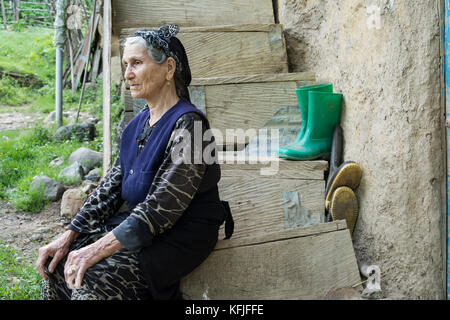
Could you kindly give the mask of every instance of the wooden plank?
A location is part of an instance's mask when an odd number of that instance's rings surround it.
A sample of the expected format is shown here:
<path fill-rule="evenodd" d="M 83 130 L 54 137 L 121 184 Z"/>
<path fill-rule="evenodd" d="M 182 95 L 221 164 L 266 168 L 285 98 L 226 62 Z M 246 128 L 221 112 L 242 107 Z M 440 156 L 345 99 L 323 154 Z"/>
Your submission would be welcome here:
<path fill-rule="evenodd" d="M 190 101 L 199 109 L 206 115 L 206 108 L 204 87 L 202 86 L 197 86 L 195 87 L 188 87 L 189 91 Z"/>
<path fill-rule="evenodd" d="M 350 235 L 348 230 L 340 230 L 311 236 L 307 236 L 219 250 L 215 250 L 201 265 L 181 280 L 181 289 L 187 299 L 237 300 L 292 299 L 316 299 L 324 295 L 330 290 L 334 288 L 353 286 L 361 281 Z"/>
<path fill-rule="evenodd" d="M 91 28 L 89 33 L 89 37 L 88 46 L 86 53 L 86 63 L 85 63 L 83 79 L 82 85 L 79 102 L 77 110 L 77 114 L 75 120 L 76 123 L 78 120 L 80 110 L 82 101 L 84 94 L 86 81 L 88 73 L 88 68 L 90 64 L 91 51 L 91 47 L 97 28 L 100 16 L 95 9 L 96 9 L 96 1 L 94 1 L 94 7 L 93 24 L 91 24 Z M 103 126 L 107 125 L 104 122 Z M 108 79 L 104 80 L 108 82 Z M 107 62 L 110 63 L 110 61 Z"/>
<path fill-rule="evenodd" d="M 313 214 L 324 215 L 325 209 L 325 180 L 303 180 L 279 178 L 277 175 L 264 177 L 256 175 L 250 178 L 246 176 L 236 177 L 232 177 L 222 176 L 219 182 L 219 192 L 222 200 L 229 202 L 235 225 L 234 229 L 233 238 L 240 238 L 259 235 L 263 235 L 267 233 L 285 230 L 285 222 L 286 218 L 283 208 L 283 204 L 282 193 L 287 191 L 298 192 L 301 207 L 305 210 L 309 210 Z M 223 225 L 220 230 L 219 238 L 224 238 Z M 222 174 L 226 175 L 225 170 Z"/>
<path fill-rule="evenodd" d="M 275 79 L 278 81 L 270 81 L 259 75 L 257 82 L 248 82 L 242 78 L 243 83 L 204 85 L 190 85 L 190 91 L 200 90 L 204 96 L 205 110 L 212 129 L 216 129 L 215 136 L 217 145 L 232 145 L 241 143 L 246 144 L 257 134 L 259 129 L 263 127 L 279 109 L 282 106 L 291 106 L 298 105 L 298 103 L 295 91 L 298 85 L 308 80 L 300 80 L 304 75 L 299 75 L 293 78 L 285 77 L 290 80 L 283 81 L 282 74 L 279 79 L 273 75 L 268 76 L 269 79 Z M 126 90 L 125 97 L 126 110 L 137 110 L 145 106 L 145 101 L 132 99 L 128 89 Z M 228 128 L 231 132 L 227 141 L 226 137 Z"/>
<path fill-rule="evenodd" d="M 181 28 L 180 32 L 177 36 L 183 44 L 186 50 L 193 79 L 194 78 L 215 77 L 219 76 L 273 73 L 288 73 L 287 55 L 282 27 L 281 25 L 269 25 L 266 31 L 219 31 L 206 29 L 201 31 L 195 32 L 186 28 Z M 119 40 L 121 53 L 123 52 L 123 46 L 127 37 L 132 35 L 137 29 L 127 29 L 122 32 Z M 154 27 L 147 27 L 148 30 Z"/>
<path fill-rule="evenodd" d="M 324 180 L 324 173 L 328 168 L 328 161 L 323 160 L 305 161 L 294 161 L 278 157 L 266 158 L 264 163 L 255 158 L 246 157 L 244 158 L 238 157 L 238 153 L 234 152 L 218 152 L 218 159 L 221 167 L 222 177 L 242 177 L 251 178 L 260 176 L 261 178 L 272 176 L 261 176 L 261 169 L 267 168 L 270 164 L 272 162 L 278 161 L 277 168 L 278 169 L 277 178 L 289 179 L 320 180 Z"/>
<path fill-rule="evenodd" d="M 270 23 L 272 24 L 244 24 L 230 25 L 232 24 L 222 25 L 200 26 L 195 27 L 189 26 L 182 26 L 180 30 L 184 33 L 214 32 L 270 32 L 270 27 L 277 24 Z M 127 37 L 132 35 L 137 29 L 143 29 L 141 28 L 150 29 L 155 29 L 159 27 L 158 25 L 141 25 L 136 27 L 130 28 L 125 28 L 121 29 L 121 36 Z"/>
<path fill-rule="evenodd" d="M 102 51 L 100 47 L 100 40 L 97 44 L 97 46 L 94 55 L 91 72 L 89 76 L 90 81 L 95 81 L 97 78 L 100 63 L 101 59 Z"/>
<path fill-rule="evenodd" d="M 26 4 L 38 5 L 42 5 L 47 6 L 47 4 L 42 2 L 37 2 L 25 1 L 21 1 L 21 3 Z"/>
<path fill-rule="evenodd" d="M 82 48 L 80 55 L 76 60 L 75 65 L 75 86 L 77 87 L 84 69 L 86 68 L 90 53 L 91 42 L 93 41 L 95 34 L 94 32 L 90 32 L 97 30 L 97 26 L 99 21 L 99 14 L 96 12 L 94 12 L 94 16 L 89 23 L 87 28 L 85 37 L 81 48 Z"/>
<path fill-rule="evenodd" d="M 4 29 L 7 30 L 7 22 L 6 13 L 5 11 L 4 0 L 1 0 L 1 4 L 2 16 L 4 25 Z"/>
<path fill-rule="evenodd" d="M 154 25 L 158 26 L 169 23 L 176 24 L 183 26 L 213 26 L 243 24 L 270 24 L 275 22 L 271 0 L 229 0 L 225 1 L 219 0 L 200 0 L 192 1 L 176 0 L 169 2 L 161 0 L 154 0 L 150 1 L 142 0 L 134 0 L 126 1 L 112 0 L 113 12 L 113 32 L 119 35 L 121 28 L 127 28 Z"/>
<path fill-rule="evenodd" d="M 48 10 L 46 9 L 29 8 L 20 8 L 20 11 L 27 12 L 44 12 L 48 13 Z"/>
<path fill-rule="evenodd" d="M 19 19 L 20 7 L 19 9 L 20 1 L 21 0 L 15 0 L 14 3 L 14 20 L 17 22 Z"/>
<path fill-rule="evenodd" d="M 298 104 L 295 92 L 297 85 L 295 81 L 278 81 L 276 82 L 252 83 L 217 85 L 205 86 L 206 106 L 209 121 L 212 127 L 218 129 L 223 135 L 216 135 L 216 140 L 218 144 L 224 144 L 232 142 L 226 139 L 226 129 L 240 129 L 245 133 L 237 133 L 231 136 L 232 140 L 244 135 L 246 144 L 256 135 L 256 131 L 264 126 L 278 110 L 281 106 Z"/>
<path fill-rule="evenodd" d="M 191 86 L 203 86 L 210 85 L 231 84 L 254 83 L 272 82 L 279 81 L 315 81 L 315 74 L 312 72 L 299 72 L 295 73 L 289 73 L 267 74 L 253 74 L 243 75 L 227 76 L 219 77 L 197 78 L 193 78 L 191 82 Z"/>
<path fill-rule="evenodd" d="M 103 46 L 102 55 L 103 67 L 102 71 L 103 79 L 103 153 L 103 176 L 104 178 L 111 167 L 112 150 L 111 141 L 111 37 L 112 29 L 111 31 L 112 15 L 111 0 L 104 0 L 103 5 L 103 18 L 102 20 L 103 24 L 102 28 L 103 32 Z"/>
<path fill-rule="evenodd" d="M 216 245 L 215 250 L 218 250 L 245 246 L 265 243 L 289 239 L 316 235 L 324 233 L 347 229 L 346 220 L 339 220 L 336 221 L 325 223 L 304 227 L 269 233 L 258 236 L 252 236 L 241 238 L 232 238 L 225 240 L 219 240 Z"/>

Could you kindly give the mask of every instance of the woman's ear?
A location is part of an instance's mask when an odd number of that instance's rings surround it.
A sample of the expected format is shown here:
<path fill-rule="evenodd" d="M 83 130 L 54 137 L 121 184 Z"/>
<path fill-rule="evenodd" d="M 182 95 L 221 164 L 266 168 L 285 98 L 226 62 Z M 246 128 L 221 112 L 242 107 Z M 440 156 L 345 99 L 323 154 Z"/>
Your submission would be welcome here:
<path fill-rule="evenodd" d="M 167 74 L 167 80 L 171 80 L 173 78 L 176 68 L 176 62 L 174 58 L 173 57 L 169 57 L 167 60 L 168 73 Z"/>

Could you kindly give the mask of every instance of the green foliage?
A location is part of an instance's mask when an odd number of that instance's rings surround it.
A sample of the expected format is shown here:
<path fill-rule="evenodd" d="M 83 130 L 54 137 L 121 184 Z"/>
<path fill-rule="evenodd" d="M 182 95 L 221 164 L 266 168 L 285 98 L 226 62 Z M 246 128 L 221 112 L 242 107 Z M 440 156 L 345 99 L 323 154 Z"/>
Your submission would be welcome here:
<path fill-rule="evenodd" d="M 44 197 L 44 190 L 43 186 L 39 189 L 32 189 L 26 192 L 27 193 L 15 190 L 11 192 L 10 196 L 13 200 L 12 204 L 17 210 L 21 210 L 30 212 L 34 213 L 39 212 L 44 209 L 50 201 Z"/>
<path fill-rule="evenodd" d="M 34 94 L 28 87 L 20 87 L 16 80 L 9 77 L 0 78 L 0 103 L 12 106 L 17 106 L 25 104 L 31 101 Z"/>
<path fill-rule="evenodd" d="M 20 16 L 19 18 L 22 23 L 27 24 L 27 21 L 32 21 L 31 17 L 39 17 L 41 21 L 44 21 L 48 23 L 53 23 L 54 21 L 54 16 L 47 11 L 26 11 L 22 10 L 21 12 L 20 10 Z M 20 4 L 20 9 L 46 9 L 46 6 L 44 2 L 37 3 L 25 2 L 22 1 Z"/>
<path fill-rule="evenodd" d="M 23 32 L 26 28 L 26 22 L 22 20 L 18 20 L 20 21 L 14 21 L 11 25 L 11 30 L 17 32 Z"/>
<path fill-rule="evenodd" d="M 0 37 L 2 40 L 0 43 L 0 71 L 17 73 L 34 78 L 41 87 L 44 83 L 43 89 L 35 86 L 31 87 L 27 87 L 15 80 L 7 76 L 2 76 L 0 72 L 0 104 L 16 106 L 48 97 L 49 93 L 54 86 L 55 62 L 55 49 L 52 42 L 52 31 L 40 28 L 29 28 L 24 32 L 0 31 Z M 45 106 L 49 106 L 46 102 Z M 21 24 L 17 23 L 18 27 Z"/>
<path fill-rule="evenodd" d="M 4 243 L 0 243 L 0 300 L 38 300 L 40 295 L 41 287 L 41 277 L 35 268 L 30 264 L 25 262 L 23 258 L 19 255 L 15 249 Z"/>
<path fill-rule="evenodd" d="M 0 70 L 10 71 L 27 74 L 32 74 L 45 83 L 50 81 L 54 81 L 55 67 L 55 49 L 52 42 L 53 36 L 53 30 L 38 28 L 27 28 L 26 32 L 0 31 L 0 37 L 2 40 L 0 43 Z"/>
<path fill-rule="evenodd" d="M 4 139 L 0 138 L 0 197 L 7 201 L 11 202 L 16 209 L 32 212 L 36 212 L 42 210 L 49 203 L 44 198 L 42 193 L 28 190 L 34 176 L 45 175 L 53 179 L 59 181 L 58 176 L 63 166 L 68 166 L 67 160 L 72 152 L 81 147 L 86 147 L 96 151 L 101 151 L 102 147 L 102 141 L 101 136 L 90 142 L 81 142 L 77 140 L 70 140 L 60 143 L 53 139 L 53 132 L 56 131 L 56 126 L 50 129 L 37 126 L 32 129 L 4 132 L 0 132 L 0 137 L 5 136 L 9 139 Z M 50 167 L 48 164 L 57 157 L 62 157 L 66 160 L 61 167 Z"/>
<path fill-rule="evenodd" d="M 32 69 L 41 79 L 45 81 L 49 81 L 53 82 L 55 73 L 56 51 L 53 42 L 52 33 L 44 33 L 34 37 L 33 42 L 36 43 L 36 49 L 29 52 L 27 59 L 28 63 L 30 64 Z"/>
<path fill-rule="evenodd" d="M 45 175 L 56 180 L 62 168 L 68 165 L 67 160 L 71 153 L 82 146 L 97 151 L 103 151 L 103 141 L 102 136 L 103 130 L 101 122 L 96 125 L 97 137 L 91 142 L 72 140 L 60 143 L 54 140 L 53 135 L 56 130 L 56 125 L 49 128 L 45 128 L 38 126 L 30 130 L 21 130 L 0 132 L 0 198 L 12 203 L 16 209 L 33 212 L 41 210 L 47 203 L 42 194 L 38 192 L 29 191 L 30 184 L 34 176 Z M 34 76 L 44 84 L 39 88 L 21 87 L 17 81 L 7 77 L 0 79 L 0 105 L 18 106 L 27 103 L 28 107 L 1 107 L 0 113 L 7 109 L 15 108 L 25 112 L 49 113 L 55 109 L 55 90 L 54 77 L 55 51 L 52 41 L 53 32 L 40 28 L 29 28 L 24 32 L 0 31 L 0 70 L 17 72 Z M 80 111 L 89 113 L 99 119 L 103 118 L 102 101 L 102 81 L 100 77 L 95 83 L 86 85 Z M 112 129 L 120 121 L 124 106 L 118 94 L 118 86 L 112 89 L 111 104 Z M 76 111 L 79 101 L 81 89 L 74 92 L 70 89 L 64 89 L 63 94 L 63 111 L 71 110 Z M 51 167 L 47 164 L 57 157 L 63 157 L 65 163 L 59 167 Z M 63 118 L 63 124 L 67 124 L 67 118 Z M 112 130 L 112 139 L 114 139 L 115 130 Z M 2 135 L 9 138 L 2 140 Z"/>

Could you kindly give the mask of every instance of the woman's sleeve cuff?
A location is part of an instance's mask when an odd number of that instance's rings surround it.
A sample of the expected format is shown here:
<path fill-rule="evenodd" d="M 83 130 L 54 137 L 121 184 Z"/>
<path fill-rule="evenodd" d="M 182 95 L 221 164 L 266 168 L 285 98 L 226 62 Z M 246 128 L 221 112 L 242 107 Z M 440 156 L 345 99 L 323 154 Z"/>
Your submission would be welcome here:
<path fill-rule="evenodd" d="M 125 249 L 132 251 L 138 250 L 142 247 L 151 245 L 152 239 L 153 237 L 148 227 L 143 223 L 133 216 L 130 216 L 115 228 L 112 231 L 117 240 L 118 240 Z"/>

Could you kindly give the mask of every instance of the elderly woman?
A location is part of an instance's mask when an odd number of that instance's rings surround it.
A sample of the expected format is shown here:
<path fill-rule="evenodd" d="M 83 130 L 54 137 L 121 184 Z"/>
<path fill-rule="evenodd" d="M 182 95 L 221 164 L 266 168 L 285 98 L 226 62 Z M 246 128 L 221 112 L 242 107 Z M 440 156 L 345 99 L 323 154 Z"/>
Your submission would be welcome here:
<path fill-rule="evenodd" d="M 178 31 L 177 25 L 166 25 L 157 30 L 140 30 L 125 42 L 123 56 L 125 78 L 129 85 L 133 98 L 144 98 L 148 105 L 133 118 L 123 131 L 119 155 L 108 173 L 85 202 L 64 233 L 58 239 L 39 249 L 36 267 L 43 278 L 42 299 L 183 299 L 180 289 L 180 279 L 189 273 L 208 257 L 217 243 L 219 226 L 227 219 L 226 238 L 230 237 L 232 232 L 232 220 L 228 204 L 220 200 L 217 185 L 220 178 L 220 168 L 216 161 L 191 161 L 198 158 L 199 151 L 215 159 L 216 150 L 210 146 L 215 140 L 203 141 L 203 134 L 209 129 L 209 124 L 204 114 L 191 104 L 187 88 L 192 78 L 185 50 L 176 35 Z M 202 137 L 201 142 L 194 139 L 196 134 Z"/>

